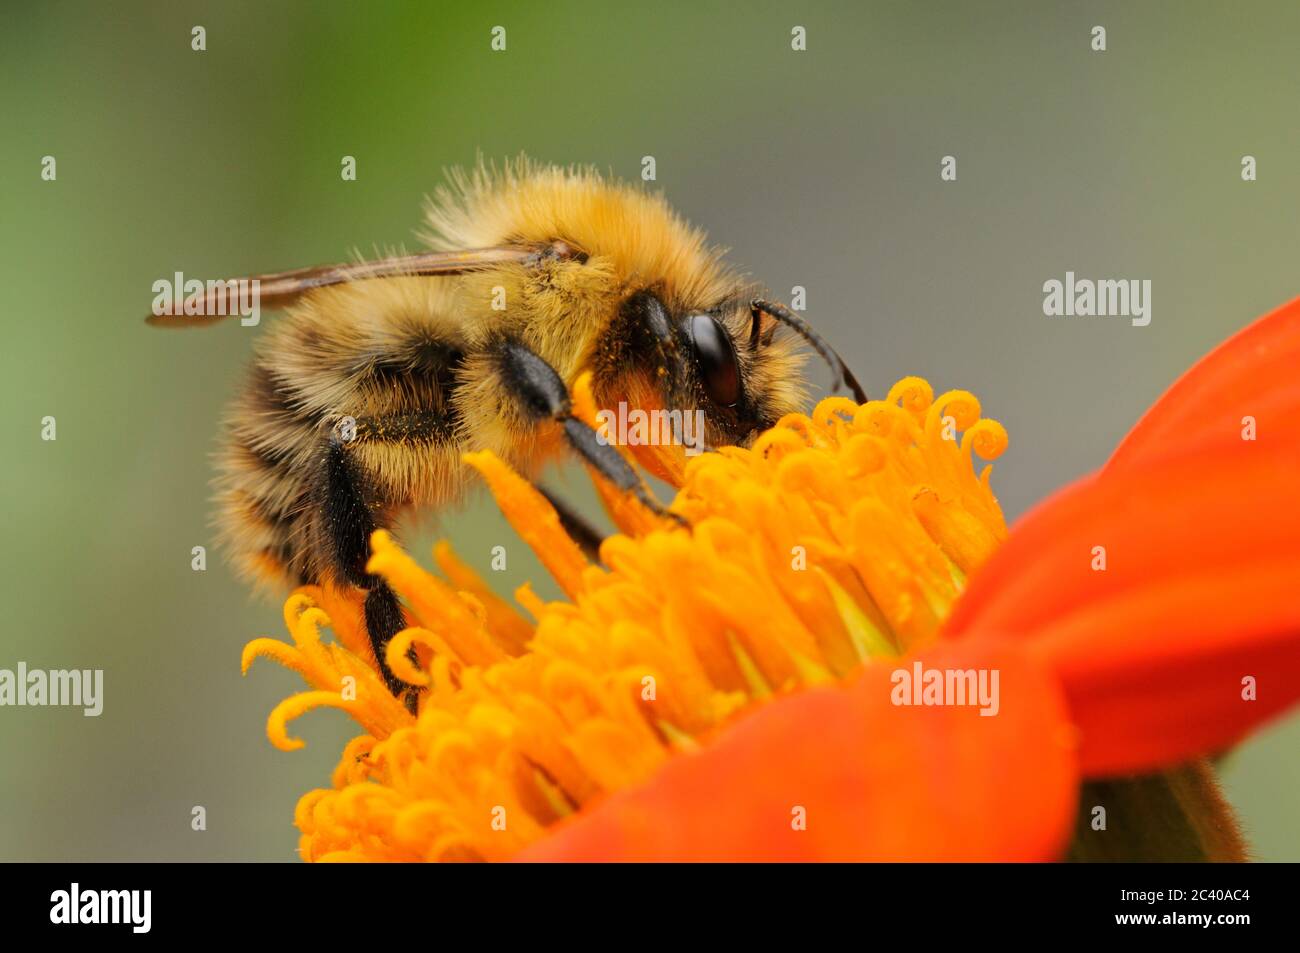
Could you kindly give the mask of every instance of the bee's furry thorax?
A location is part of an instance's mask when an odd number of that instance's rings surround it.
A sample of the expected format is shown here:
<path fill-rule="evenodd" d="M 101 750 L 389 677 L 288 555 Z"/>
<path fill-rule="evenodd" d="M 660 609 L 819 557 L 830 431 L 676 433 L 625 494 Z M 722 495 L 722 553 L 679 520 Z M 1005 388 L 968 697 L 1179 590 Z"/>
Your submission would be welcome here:
<path fill-rule="evenodd" d="M 229 412 L 218 480 L 219 521 L 228 548 L 245 574 L 268 582 L 356 581 L 355 553 L 339 542 L 368 526 L 388 526 L 406 510 L 444 507 L 460 498 L 472 475 L 459 459 L 464 451 L 486 449 L 529 474 L 563 448 L 559 427 L 537 418 L 503 382 L 499 351 L 502 342 L 517 341 L 543 359 L 570 385 L 582 370 L 593 370 L 596 399 L 612 404 L 669 377 L 677 383 L 657 399 L 707 408 L 711 443 L 741 440 L 739 428 L 770 424 L 803 403 L 799 355 L 789 335 L 766 336 L 762 347 L 749 348 L 749 300 L 755 293 L 661 197 L 605 179 L 590 170 L 537 165 L 521 159 L 497 171 L 480 165 L 472 171 L 453 173 L 428 206 L 426 239 L 434 249 L 455 250 L 560 240 L 581 251 L 581 258 L 487 268 L 454 276 L 385 278 L 321 288 L 306 294 L 260 339 L 247 384 Z M 711 313 L 733 341 L 746 393 L 742 411 L 708 408 L 693 365 L 672 349 L 650 355 L 626 308 L 631 295 L 650 290 L 674 320 L 693 313 Z M 356 439 L 340 445 L 337 430 L 346 417 L 356 422 Z M 355 485 L 355 498 L 340 500 L 334 487 L 342 474 Z M 665 375 L 663 352 L 682 357 L 683 367 Z"/>

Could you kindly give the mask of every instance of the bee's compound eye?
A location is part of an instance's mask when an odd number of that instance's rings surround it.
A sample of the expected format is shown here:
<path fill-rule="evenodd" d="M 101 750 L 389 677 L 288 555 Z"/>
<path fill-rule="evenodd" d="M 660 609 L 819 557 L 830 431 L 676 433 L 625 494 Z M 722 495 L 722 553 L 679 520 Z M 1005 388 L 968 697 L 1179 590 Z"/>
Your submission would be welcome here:
<path fill-rule="evenodd" d="M 714 403 L 727 407 L 735 406 L 740 397 L 740 377 L 736 353 L 730 337 L 720 323 L 712 315 L 698 314 L 686 319 L 701 382 L 708 396 Z"/>

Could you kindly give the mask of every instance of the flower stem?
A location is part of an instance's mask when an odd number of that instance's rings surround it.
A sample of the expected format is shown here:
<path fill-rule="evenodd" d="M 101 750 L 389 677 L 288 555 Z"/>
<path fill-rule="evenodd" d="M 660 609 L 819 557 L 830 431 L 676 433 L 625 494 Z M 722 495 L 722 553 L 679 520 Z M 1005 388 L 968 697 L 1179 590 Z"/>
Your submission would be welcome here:
<path fill-rule="evenodd" d="M 1231 809 L 1219 791 L 1214 771 L 1208 761 L 1198 761 L 1158 774 L 1084 782 L 1075 833 L 1067 859 L 1075 862 L 1173 861 L 1240 862 L 1247 859 L 1247 852 Z M 1104 808 L 1104 829 L 1100 829 L 1103 818 L 1097 808 Z"/>

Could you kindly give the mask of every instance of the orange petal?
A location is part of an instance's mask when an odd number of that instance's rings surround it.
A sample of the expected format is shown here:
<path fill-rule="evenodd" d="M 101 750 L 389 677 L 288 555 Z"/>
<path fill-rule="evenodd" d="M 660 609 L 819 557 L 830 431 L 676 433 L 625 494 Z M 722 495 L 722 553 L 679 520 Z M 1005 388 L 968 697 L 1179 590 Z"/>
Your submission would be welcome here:
<path fill-rule="evenodd" d="M 1081 731 L 1080 765 L 1088 777 L 1149 770 L 1220 750 L 1300 698 L 1300 510 L 1295 501 L 1300 449 L 1277 450 L 1256 444 L 1250 450 L 1220 455 L 1190 466 L 1187 458 L 1176 458 L 1081 481 L 1053 497 L 1014 526 L 1006 543 L 974 577 L 944 627 L 948 637 L 981 633 L 1020 641 L 1061 676 L 1073 718 Z M 1256 680 L 1257 701 L 1243 698 L 1247 677 Z M 1100 550 L 1104 546 L 1105 569 L 1097 569 Z"/>
<path fill-rule="evenodd" d="M 873 664 L 848 685 L 802 692 L 767 704 L 728 727 L 698 753 L 675 757 L 647 785 L 615 793 L 525 851 L 518 859 L 536 861 L 815 861 L 1042 860 L 1060 857 L 1073 823 L 1078 774 L 1063 702 L 1055 681 L 1022 653 L 1004 648 L 995 653 L 964 646 L 921 657 L 926 666 L 998 669 L 1000 712 L 983 718 L 975 707 L 903 707 L 891 703 L 893 665 Z"/>
<path fill-rule="evenodd" d="M 1257 443 L 1274 447 L 1300 446 L 1300 297 L 1251 323 L 1205 356 L 1182 376 L 1152 406 L 1115 451 L 1104 472 L 1108 473 L 1164 457 L 1190 453 L 1200 454 L 1241 448 L 1245 418 L 1253 418 Z"/>

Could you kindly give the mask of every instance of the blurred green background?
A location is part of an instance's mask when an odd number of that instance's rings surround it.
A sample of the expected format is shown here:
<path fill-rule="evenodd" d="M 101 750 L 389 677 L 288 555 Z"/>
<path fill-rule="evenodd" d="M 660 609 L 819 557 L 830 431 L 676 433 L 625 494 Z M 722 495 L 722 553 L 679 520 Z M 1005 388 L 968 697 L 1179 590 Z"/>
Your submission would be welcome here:
<path fill-rule="evenodd" d="M 320 263 L 413 241 L 421 201 L 447 165 L 526 152 L 542 160 L 591 163 L 635 179 L 642 155 L 656 156 L 659 187 L 779 297 L 806 285 L 809 314 L 876 395 L 905 373 L 975 391 L 1013 437 L 993 479 L 1009 518 L 1096 465 L 1181 369 L 1249 319 L 1300 293 L 1300 133 L 1296 3 L 652 3 L 159 3 L 6 5 L 0 16 L 0 235 L 4 440 L 1 666 L 104 668 L 107 703 L 99 719 L 66 709 L 0 708 L 0 859 L 293 859 L 295 799 L 327 779 L 352 725 L 339 712 L 317 712 L 294 725 L 308 747 L 290 755 L 273 750 L 263 734 L 266 713 L 301 682 L 270 663 L 239 677 L 239 648 L 253 635 L 283 635 L 278 604 L 255 602 L 211 550 L 208 572 L 190 571 L 191 546 L 210 545 L 208 483 L 218 420 L 260 330 L 229 325 L 179 334 L 145 328 L 153 281 L 174 273 L 211 278 Z M 1300 718 L 1260 733 L 1228 760 L 1225 782 L 1260 859 L 1300 860 Z M 1042 282 L 1065 273 L 1152 279 L 1154 321 L 1142 330 L 1118 319 L 1054 321 L 1042 317 Z M 482 500 L 442 526 L 467 560 L 486 569 L 491 545 L 514 538 Z M 517 543 L 502 589 L 542 573 Z M 1240 181 L 1241 155 L 1258 156 L 1259 182 Z M 958 156 L 958 182 L 939 182 L 942 155 Z M 1108 28 L 1108 52 L 1089 50 L 1091 25 Z M 794 24 L 808 28 L 808 52 L 790 52 Z M 340 181 L 341 156 L 357 157 L 358 181 Z M 508 51 L 490 52 L 489 30 L 506 26 Z M 41 156 L 57 157 L 57 182 L 40 180 Z M 57 416 L 57 442 L 39 440 L 43 416 Z M 207 808 L 208 831 L 190 830 L 192 806 Z M 207 28 L 207 52 L 190 50 L 192 26 Z M 414 549 L 427 562 L 431 528 Z"/>

